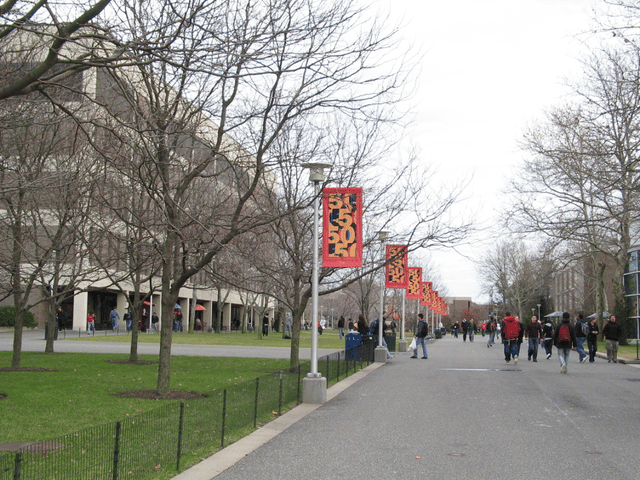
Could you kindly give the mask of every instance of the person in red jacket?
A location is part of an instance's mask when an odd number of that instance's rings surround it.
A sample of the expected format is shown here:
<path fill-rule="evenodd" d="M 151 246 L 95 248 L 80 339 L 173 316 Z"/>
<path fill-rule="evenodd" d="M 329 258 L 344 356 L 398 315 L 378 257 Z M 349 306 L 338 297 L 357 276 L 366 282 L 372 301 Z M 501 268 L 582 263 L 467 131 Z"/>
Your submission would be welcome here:
<path fill-rule="evenodd" d="M 505 363 L 508 364 L 513 357 L 514 364 L 518 364 L 518 343 L 521 331 L 520 323 L 508 311 L 503 319 L 501 329 L 504 347 Z"/>

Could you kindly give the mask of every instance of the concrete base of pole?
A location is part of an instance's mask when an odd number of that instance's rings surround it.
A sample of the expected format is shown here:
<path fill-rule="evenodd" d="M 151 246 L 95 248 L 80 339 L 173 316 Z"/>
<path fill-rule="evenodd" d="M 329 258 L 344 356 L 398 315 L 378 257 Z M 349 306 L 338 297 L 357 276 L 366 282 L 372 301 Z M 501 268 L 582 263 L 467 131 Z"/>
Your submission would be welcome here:
<path fill-rule="evenodd" d="M 402 353 L 407 352 L 408 344 L 409 343 L 405 340 L 400 340 L 397 345 L 396 351 L 400 353 Z"/>
<path fill-rule="evenodd" d="M 374 363 L 386 363 L 387 361 L 387 349 L 384 347 L 380 346 L 375 348 L 374 353 Z"/>
<path fill-rule="evenodd" d="M 306 377 L 302 379 L 302 402 L 308 404 L 324 404 L 327 400 L 327 379 L 324 377 Z"/>

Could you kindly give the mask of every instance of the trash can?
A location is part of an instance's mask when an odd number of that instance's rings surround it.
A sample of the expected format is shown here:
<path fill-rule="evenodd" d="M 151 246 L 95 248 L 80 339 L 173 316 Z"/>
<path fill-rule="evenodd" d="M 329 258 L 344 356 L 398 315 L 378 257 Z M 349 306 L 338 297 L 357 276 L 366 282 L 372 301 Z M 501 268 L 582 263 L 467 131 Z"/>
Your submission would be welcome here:
<path fill-rule="evenodd" d="M 436 328 L 435 331 L 435 338 L 437 339 L 441 339 L 442 337 L 441 331 L 440 328 Z"/>
<path fill-rule="evenodd" d="M 345 337 L 345 356 L 348 361 L 360 360 L 360 353 L 361 349 L 359 348 L 362 344 L 362 335 L 359 333 L 348 333 Z"/>
<path fill-rule="evenodd" d="M 389 352 L 396 352 L 396 336 L 394 335 L 385 335 L 384 338 L 388 348 Z"/>

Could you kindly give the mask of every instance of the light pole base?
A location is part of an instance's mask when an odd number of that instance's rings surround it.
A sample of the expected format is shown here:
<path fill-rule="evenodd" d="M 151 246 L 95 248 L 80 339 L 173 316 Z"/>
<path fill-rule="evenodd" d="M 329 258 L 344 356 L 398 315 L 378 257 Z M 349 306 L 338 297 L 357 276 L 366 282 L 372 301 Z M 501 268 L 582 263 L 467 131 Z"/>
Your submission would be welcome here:
<path fill-rule="evenodd" d="M 327 381 L 325 377 L 306 377 L 302 379 L 302 402 L 308 404 L 324 404 L 327 400 Z"/>
<path fill-rule="evenodd" d="M 380 346 L 375 348 L 374 353 L 374 363 L 386 363 L 387 361 L 387 349 L 384 347 Z"/>
<path fill-rule="evenodd" d="M 407 352 L 408 344 L 409 343 L 405 340 L 400 340 L 397 345 L 397 352 L 401 352 L 402 353 Z"/>

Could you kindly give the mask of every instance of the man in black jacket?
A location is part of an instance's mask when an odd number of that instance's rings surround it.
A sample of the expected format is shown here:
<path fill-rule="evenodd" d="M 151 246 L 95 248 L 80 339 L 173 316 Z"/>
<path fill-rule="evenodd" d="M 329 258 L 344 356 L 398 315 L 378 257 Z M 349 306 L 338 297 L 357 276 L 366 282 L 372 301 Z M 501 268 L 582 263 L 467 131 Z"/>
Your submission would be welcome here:
<path fill-rule="evenodd" d="M 616 317 L 612 314 L 609 321 L 605 326 L 603 330 L 603 334 L 606 340 L 607 359 L 609 363 L 612 362 L 617 363 L 617 355 L 619 344 L 619 340 L 622 335 L 622 330 L 620 326 L 616 323 Z"/>

